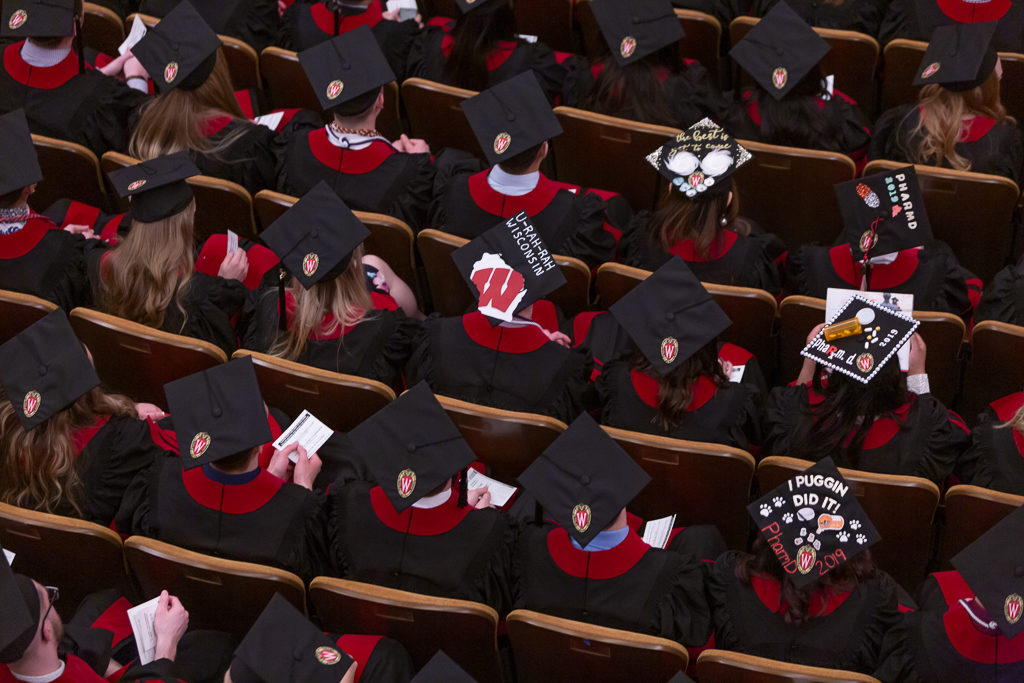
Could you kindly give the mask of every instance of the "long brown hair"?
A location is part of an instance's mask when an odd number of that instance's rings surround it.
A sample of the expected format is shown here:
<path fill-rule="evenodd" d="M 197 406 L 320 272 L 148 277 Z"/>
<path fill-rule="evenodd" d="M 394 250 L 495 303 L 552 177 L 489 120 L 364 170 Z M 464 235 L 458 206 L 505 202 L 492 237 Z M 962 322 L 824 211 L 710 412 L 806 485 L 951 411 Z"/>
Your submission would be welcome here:
<path fill-rule="evenodd" d="M 750 233 L 750 225 L 746 220 L 739 218 L 739 195 L 731 176 L 727 180 L 717 184 L 693 198 L 689 198 L 670 185 L 660 205 L 651 218 L 648 229 L 651 236 L 659 242 L 664 251 L 669 251 L 676 242 L 685 239 L 693 239 L 696 254 L 702 258 L 706 258 L 710 248 L 724 229 L 728 228 L 745 235 Z M 730 201 L 729 192 L 733 195 Z"/>
<path fill-rule="evenodd" d="M 670 374 L 659 377 L 658 402 L 658 413 L 653 420 L 665 431 L 671 431 L 678 425 L 692 400 L 694 395 L 694 386 L 700 377 L 705 376 L 709 378 L 720 388 L 728 385 L 728 380 L 718 360 L 718 341 L 716 337 L 693 355 L 683 361 Z M 654 376 L 650 363 L 642 353 L 637 352 L 634 356 L 631 364 L 634 369 Z"/>
<path fill-rule="evenodd" d="M 515 19 L 510 0 L 492 0 L 503 5 L 494 10 L 486 10 L 464 13 L 457 18 L 450 34 L 454 40 L 451 51 L 444 64 L 444 75 L 446 82 L 461 88 L 479 91 L 487 89 L 490 83 L 490 75 L 486 66 L 488 56 L 501 40 L 515 41 Z"/>
<path fill-rule="evenodd" d="M 609 55 L 604 58 L 603 67 L 591 91 L 582 102 L 581 107 L 597 113 L 659 125 L 674 126 L 681 124 L 676 118 L 655 70 L 660 66 L 675 74 L 686 68 L 679 62 L 677 46 L 673 44 L 634 63 L 621 67 L 616 60 Z"/>
<path fill-rule="evenodd" d="M 72 510 L 76 516 L 82 516 L 82 482 L 75 464 L 78 453 L 73 437 L 76 431 L 93 426 L 100 417 L 128 415 L 137 417 L 134 405 L 127 397 L 107 393 L 97 387 L 78 398 L 71 406 L 60 411 L 30 431 L 25 431 L 12 404 L 0 389 L 0 502 L 50 513 Z"/>

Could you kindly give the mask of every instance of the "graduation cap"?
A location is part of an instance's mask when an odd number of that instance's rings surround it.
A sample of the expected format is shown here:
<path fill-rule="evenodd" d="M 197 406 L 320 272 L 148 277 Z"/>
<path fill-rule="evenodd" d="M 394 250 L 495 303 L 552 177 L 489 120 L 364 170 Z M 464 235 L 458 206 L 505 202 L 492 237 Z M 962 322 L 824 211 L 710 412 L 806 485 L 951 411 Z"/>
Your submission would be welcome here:
<path fill-rule="evenodd" d="M 779 2 L 731 49 L 730 56 L 767 92 L 777 100 L 781 99 L 811 71 L 831 48 L 827 42 L 822 38 L 783 0 Z"/>
<path fill-rule="evenodd" d="M 843 373 L 865 384 L 869 383 L 887 362 L 894 358 L 899 350 L 913 335 L 920 323 L 903 313 L 895 311 L 892 307 L 870 301 L 859 295 L 855 295 L 826 323 L 826 327 L 822 329 L 801 352 L 802 356 L 809 358 L 825 366 Z"/>
<path fill-rule="evenodd" d="M 279 593 L 275 593 L 235 651 L 230 670 L 232 683 L 338 683 L 349 669 L 354 660 L 337 646 L 336 642 L 323 633 Z"/>
<path fill-rule="evenodd" d="M 1024 549 L 1019 542 L 1024 529 L 1024 507 L 1019 507 L 951 559 L 952 564 L 984 606 L 1002 634 L 1009 639 L 1017 637 L 1024 629 Z"/>
<path fill-rule="evenodd" d="M 336 277 L 348 267 L 353 252 L 370 234 L 367 229 L 325 181 L 321 181 L 260 234 L 263 242 L 278 255 L 285 267 L 306 290 L 321 281 Z"/>
<path fill-rule="evenodd" d="M 185 179 L 201 174 L 186 151 L 162 156 L 111 172 L 108 176 L 119 196 L 131 198 L 128 213 L 133 220 L 146 223 L 152 223 L 175 215 L 185 210 L 193 200 L 193 191 Z"/>
<path fill-rule="evenodd" d="M 842 477 L 831 458 L 827 457 L 788 480 L 746 508 L 762 537 L 772 549 L 784 570 L 799 589 L 849 561 L 879 541 L 880 536 L 858 501 L 851 488 Z"/>
<path fill-rule="evenodd" d="M 251 358 L 247 357 L 234 360 L 165 384 L 164 389 L 179 447 L 188 444 L 188 451 L 182 450 L 183 468 L 189 469 L 249 450 L 273 440 Z"/>
<path fill-rule="evenodd" d="M 923 197 L 913 165 L 901 168 L 886 171 L 835 185 L 836 196 L 845 227 L 838 243 L 850 243 L 854 258 L 863 258 L 896 252 L 922 245 L 933 239 Z"/>
<path fill-rule="evenodd" d="M 493 165 L 513 157 L 562 133 L 562 128 L 533 72 L 528 70 L 518 75 L 463 101 L 460 105 L 489 163 Z"/>
<path fill-rule="evenodd" d="M 395 80 L 395 76 L 377 42 L 368 26 L 361 26 L 299 53 L 298 57 L 304 71 L 324 110 L 328 111 L 363 94 L 378 90 L 384 85 Z"/>
<path fill-rule="evenodd" d="M 625 329 L 655 371 L 666 376 L 731 325 L 731 321 L 706 290 L 685 262 L 676 255 L 672 258 L 608 309 L 621 327 Z"/>
<path fill-rule="evenodd" d="M 438 650 L 422 669 L 411 679 L 410 683 L 477 683 L 476 679 L 471 676 L 441 650 Z"/>
<path fill-rule="evenodd" d="M 74 333 L 64 312 L 58 308 L 0 346 L 0 356 L 5 360 L 0 366 L 0 382 L 24 429 L 30 431 L 73 403 L 81 396 L 101 383 L 83 345 Z"/>
<path fill-rule="evenodd" d="M 684 194 L 692 199 L 730 176 L 741 166 L 752 158 L 751 153 L 743 147 L 722 128 L 709 118 L 703 118 L 647 156 L 646 160 Z"/>
<path fill-rule="evenodd" d="M 211 74 L 216 64 L 216 54 L 221 45 L 221 39 L 187 0 L 182 0 L 132 48 L 132 53 L 147 71 L 160 93 L 166 93 L 179 87 L 185 90 L 194 90 L 203 84 Z"/>
<path fill-rule="evenodd" d="M 913 86 L 938 84 L 950 91 L 963 92 L 980 86 L 994 70 L 998 56 L 992 42 L 998 22 L 991 22 L 947 25 L 936 28 L 922 59 Z"/>
<path fill-rule="evenodd" d="M 542 505 L 547 516 L 551 517 L 584 548 L 597 534 L 608 526 L 625 506 L 649 483 L 650 477 L 587 413 L 583 413 L 517 478 L 523 487 Z"/>
<path fill-rule="evenodd" d="M 35 636 L 41 616 L 41 606 L 37 591 L 31 579 L 23 575 L 13 573 L 4 554 L 0 551 L 0 664 L 8 664 L 19 660 L 28 648 Z"/>
<path fill-rule="evenodd" d="M 0 26 L 0 37 L 65 37 L 75 35 L 75 0 L 3 0 L 3 22 Z"/>
<path fill-rule="evenodd" d="M 349 433 L 349 440 L 365 455 L 372 476 L 385 493 L 396 511 L 400 513 L 441 485 L 476 459 L 475 455 L 425 382 L 421 382 L 365 420 Z"/>
<path fill-rule="evenodd" d="M 591 8 L 611 53 L 619 64 L 624 66 L 636 62 L 668 45 L 684 38 L 684 32 L 669 0 L 591 0 Z"/>
<path fill-rule="evenodd" d="M 4 164 L 0 164 L 0 196 L 22 189 L 40 181 L 43 177 L 25 114 L 22 108 L 0 115 L 0 141 L 2 139 Z"/>
<path fill-rule="evenodd" d="M 490 13 L 498 10 L 508 5 L 508 0 L 456 0 L 458 7 L 463 14 L 473 11 L 481 13 Z"/>

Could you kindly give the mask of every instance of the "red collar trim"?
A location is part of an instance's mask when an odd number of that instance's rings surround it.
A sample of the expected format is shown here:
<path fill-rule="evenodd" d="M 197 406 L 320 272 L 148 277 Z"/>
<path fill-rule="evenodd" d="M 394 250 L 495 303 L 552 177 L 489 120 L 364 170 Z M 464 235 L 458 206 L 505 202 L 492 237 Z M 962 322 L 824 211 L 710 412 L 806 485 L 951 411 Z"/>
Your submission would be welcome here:
<path fill-rule="evenodd" d="M 986 3 L 969 3 L 962 0 L 936 0 L 940 10 L 948 17 L 959 23 L 976 23 L 992 21 L 997 21 L 1002 18 L 1011 7 L 1011 0 L 992 0 Z"/>
<path fill-rule="evenodd" d="M 731 230 L 721 230 L 709 246 L 707 256 L 699 256 L 696 252 L 694 240 L 690 239 L 679 240 L 669 248 L 669 252 L 689 262 L 706 262 L 720 259 L 731 250 L 738 238 L 738 234 Z"/>
<path fill-rule="evenodd" d="M 545 299 L 540 299 L 532 305 L 531 319 L 549 331 L 558 331 L 559 328 L 557 314 L 554 304 L 550 301 Z"/>
<path fill-rule="evenodd" d="M 486 60 L 486 70 L 492 71 L 498 68 L 507 61 L 514 51 L 519 46 L 515 41 L 499 41 L 496 47 L 491 49 L 488 54 Z M 441 48 L 445 59 L 449 58 L 452 49 L 454 44 L 454 39 L 449 32 L 443 36 Z"/>
<path fill-rule="evenodd" d="M 573 342 L 574 346 L 579 346 L 584 343 L 590 328 L 597 316 L 607 313 L 607 311 L 586 311 L 576 315 L 572 322 L 573 328 Z"/>
<path fill-rule="evenodd" d="M 50 229 L 57 229 L 51 221 L 31 214 L 29 219 L 23 227 L 16 232 L 0 236 L 0 259 L 12 259 L 24 256 L 37 246 L 41 239 L 47 234 Z"/>
<path fill-rule="evenodd" d="M 849 244 L 835 246 L 829 250 L 829 257 L 834 271 L 838 277 L 855 289 L 860 289 L 861 276 L 859 264 L 854 262 L 850 245 Z"/>
<path fill-rule="evenodd" d="M 310 335 L 310 340 L 327 340 L 338 339 L 355 329 L 355 326 L 338 326 L 329 334 L 318 331 Z M 292 292 L 285 292 L 285 298 L 287 321 L 287 326 L 290 328 L 292 324 L 292 317 L 296 308 L 296 303 Z M 328 329 L 335 323 L 336 319 L 333 314 L 327 314 L 322 317 L 320 330 Z"/>
<path fill-rule="evenodd" d="M 420 536 L 433 536 L 447 533 L 456 527 L 474 509 L 468 506 L 460 508 L 457 503 L 458 499 L 457 489 L 453 483 L 450 498 L 438 507 L 428 509 L 409 507 L 400 513 L 396 511 L 382 488 L 377 486 L 370 490 L 370 500 L 374 513 L 381 522 L 395 531 Z"/>
<path fill-rule="evenodd" d="M 1016 412 L 1024 402 L 1024 393 L 1018 392 L 1009 396 L 996 400 L 990 404 L 999 419 L 1004 422 L 1012 418 Z M 1019 453 L 1024 455 L 1024 434 L 1015 429 L 1011 429 L 1013 439 Z"/>
<path fill-rule="evenodd" d="M 896 419 L 887 416 L 876 419 L 866 434 L 862 448 L 868 450 L 882 447 L 891 441 L 900 431 L 911 406 L 910 401 L 895 411 Z"/>
<path fill-rule="evenodd" d="M 4 67 L 7 73 L 15 80 L 21 84 L 36 89 L 54 89 L 63 85 L 79 73 L 78 64 L 78 56 L 73 50 L 59 63 L 50 67 L 34 67 L 27 63 L 20 55 L 20 51 L 25 42 L 24 40 L 8 46 L 4 52 Z"/>
<path fill-rule="evenodd" d="M 518 196 L 503 195 L 495 190 L 488 184 L 487 180 L 490 168 L 470 177 L 468 181 L 468 186 L 472 200 L 479 208 L 488 213 L 506 218 L 514 216 L 524 210 L 528 215 L 535 216 L 548 206 L 561 188 L 557 183 L 540 174 L 537 186 L 530 192 L 524 195 Z"/>
<path fill-rule="evenodd" d="M 868 284 L 871 291 L 892 289 L 906 282 L 914 273 L 919 263 L 919 251 L 916 247 L 900 251 L 895 261 L 889 264 L 875 264 L 871 266 Z M 855 289 L 860 289 L 862 276 L 859 262 L 854 260 L 850 244 L 843 244 L 829 249 L 829 256 L 833 269 L 838 277 Z"/>
<path fill-rule="evenodd" d="M 762 604 L 771 611 L 780 614 L 784 614 L 788 608 L 788 604 L 782 600 L 779 582 L 773 577 L 762 574 L 751 574 L 750 579 L 751 585 Z M 829 615 L 845 602 L 852 591 L 834 592 L 832 587 L 826 586 L 814 592 L 809 600 L 808 613 L 817 617 Z"/>
<path fill-rule="evenodd" d="M 354 680 L 359 682 L 374 649 L 384 636 L 374 636 L 358 634 L 346 634 L 340 636 L 336 641 L 336 645 L 356 662 L 357 667 Z"/>
<path fill-rule="evenodd" d="M 631 379 L 632 385 L 638 397 L 646 404 L 652 407 L 658 407 L 658 393 L 659 383 L 657 379 L 637 370 L 631 370 Z M 706 376 L 700 376 L 694 386 L 693 398 L 684 410 L 688 412 L 696 410 L 704 406 L 717 392 L 718 388 L 712 380 Z"/>
<path fill-rule="evenodd" d="M 72 434 L 73 440 L 77 455 L 85 449 L 88 444 L 107 423 L 110 419 L 110 415 L 103 415 L 91 426 L 78 430 Z"/>
<path fill-rule="evenodd" d="M 235 485 L 223 485 L 208 478 L 201 467 L 197 467 L 184 471 L 182 477 L 185 488 L 190 497 L 202 506 L 228 514 L 246 514 L 256 511 L 268 503 L 277 493 L 284 483 L 278 478 L 262 468 L 254 480 L 245 484 Z"/>
<path fill-rule="evenodd" d="M 472 341 L 489 349 L 506 353 L 521 354 L 533 352 L 539 349 L 549 342 L 548 338 L 542 331 L 531 325 L 527 325 L 520 327 L 504 327 L 500 325 L 492 327 L 487 317 L 478 311 L 463 315 L 462 322 L 465 331 Z"/>
<path fill-rule="evenodd" d="M 633 568 L 650 548 L 633 530 L 629 531 L 623 541 L 613 548 L 607 550 L 586 552 L 573 546 L 566 530 L 561 526 L 549 532 L 547 536 L 547 546 L 549 554 L 557 566 L 565 573 L 577 578 L 604 580 L 615 578 L 624 574 Z"/>
<path fill-rule="evenodd" d="M 735 365 L 744 365 L 749 362 L 752 357 L 753 359 L 753 354 L 747 350 L 739 346 L 727 342 L 719 349 L 718 356 L 721 360 L 729 362 Z"/>
<path fill-rule="evenodd" d="M 362 12 L 358 14 L 340 17 L 337 36 L 365 25 L 371 28 L 382 20 L 382 11 L 379 3 L 374 1 Z M 326 7 L 326 3 L 317 3 L 309 7 L 310 14 L 319 30 L 328 35 L 334 35 L 334 13 Z"/>
<path fill-rule="evenodd" d="M 1002 635 L 992 636 L 982 633 L 974 624 L 964 607 L 955 601 L 943 616 L 944 629 L 951 645 L 962 656 L 977 663 L 997 663 L 996 654 L 998 652 L 998 664 L 1016 663 L 1024 660 L 1024 639 L 1016 638 L 1009 640 Z"/>
<path fill-rule="evenodd" d="M 222 115 L 206 119 L 201 125 L 200 134 L 205 138 L 218 133 L 230 124 L 234 117 L 227 115 Z"/>
<path fill-rule="evenodd" d="M 948 608 L 960 599 L 972 597 L 973 593 L 961 575 L 955 570 L 936 572 L 932 575 L 939 587 Z"/>
<path fill-rule="evenodd" d="M 397 311 L 400 307 L 396 300 L 389 294 L 385 294 L 380 292 L 372 291 L 370 293 L 374 309 L 379 310 Z"/>
<path fill-rule="evenodd" d="M 357 150 L 351 149 L 345 150 L 330 143 L 326 128 L 320 128 L 308 134 L 308 143 L 313 156 L 321 163 L 341 173 L 353 175 L 374 172 L 390 155 L 397 153 L 390 144 L 381 140 L 374 140 L 367 146 Z"/>
<path fill-rule="evenodd" d="M 749 116 L 754 124 L 760 126 L 762 121 L 759 112 L 758 101 L 754 98 L 750 97 L 748 100 L 746 109 Z M 747 97 L 751 94 L 748 90 Z"/>
<path fill-rule="evenodd" d="M 986 116 L 975 116 L 973 119 L 966 123 L 960 134 L 958 141 L 964 143 L 975 142 L 980 140 L 991 131 L 996 124 L 995 120 Z"/>

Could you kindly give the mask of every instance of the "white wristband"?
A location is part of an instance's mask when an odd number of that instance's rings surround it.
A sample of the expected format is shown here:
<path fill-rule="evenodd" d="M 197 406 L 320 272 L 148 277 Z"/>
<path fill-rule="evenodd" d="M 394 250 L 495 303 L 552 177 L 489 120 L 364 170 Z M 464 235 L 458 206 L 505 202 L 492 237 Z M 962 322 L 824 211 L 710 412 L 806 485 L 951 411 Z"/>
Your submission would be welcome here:
<path fill-rule="evenodd" d="M 930 388 L 928 376 L 925 372 L 920 374 L 908 375 L 906 379 L 907 384 L 907 388 L 909 391 L 918 395 L 922 395 L 930 393 Z"/>

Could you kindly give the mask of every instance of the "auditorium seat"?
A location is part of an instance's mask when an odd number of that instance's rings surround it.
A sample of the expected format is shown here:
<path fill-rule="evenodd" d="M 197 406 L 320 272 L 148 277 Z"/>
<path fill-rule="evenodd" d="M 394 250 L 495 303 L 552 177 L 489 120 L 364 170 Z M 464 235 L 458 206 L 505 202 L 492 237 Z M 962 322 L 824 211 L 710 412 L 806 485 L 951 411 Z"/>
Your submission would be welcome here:
<path fill-rule="evenodd" d="M 574 10 L 575 0 L 518 0 L 514 4 L 515 22 L 516 30 L 521 34 L 537 36 L 538 40 L 555 50 L 571 53 L 574 49 Z"/>
<path fill-rule="evenodd" d="M 983 534 L 1024 503 L 1024 497 L 971 485 L 956 485 L 947 490 L 944 497 L 945 513 L 945 525 L 940 542 L 940 569 L 950 569 L 949 560 Z"/>
<path fill-rule="evenodd" d="M 107 151 L 102 156 L 99 161 L 102 177 L 102 182 L 112 210 L 116 212 L 126 212 L 129 204 L 128 199 L 119 196 L 109 179 L 109 173 L 140 163 L 138 159 L 116 151 Z"/>
<path fill-rule="evenodd" d="M 199 175 L 186 179 L 195 196 L 196 208 L 194 224 L 194 239 L 197 244 L 202 244 L 211 234 L 224 234 L 229 230 L 234 231 L 242 239 L 257 240 L 257 232 L 253 216 L 252 197 L 244 187 L 236 183 L 216 177 Z"/>
<path fill-rule="evenodd" d="M 290 108 L 301 108 L 317 111 L 321 110 L 318 98 L 308 80 L 295 51 L 271 46 L 262 50 L 259 57 L 260 72 L 266 84 L 266 93 L 270 107 L 281 109 Z"/>
<path fill-rule="evenodd" d="M 964 393 L 963 415 L 971 421 L 994 400 L 1021 390 L 1024 385 L 1024 365 L 1021 361 L 1024 356 L 1024 327 L 988 319 L 974 326 L 971 336 L 971 358 L 967 366 Z"/>
<path fill-rule="evenodd" d="M 444 148 L 454 148 L 470 153 L 482 159 L 483 155 L 460 105 L 462 101 L 476 95 L 476 91 L 463 89 L 420 78 L 408 78 L 401 85 L 401 96 L 408 119 L 410 137 L 424 139 L 429 145 L 432 152 L 436 155 Z"/>
<path fill-rule="evenodd" d="M 717 683 L 879 683 L 878 679 L 868 675 L 855 672 L 829 668 L 812 667 L 774 660 L 741 653 L 715 649 L 702 651 L 697 660 L 696 668 L 699 679 Z"/>
<path fill-rule="evenodd" d="M 27 294 L 6 290 L 0 290 L 0 344 L 4 343 L 57 308 L 55 304 L 44 299 Z"/>
<path fill-rule="evenodd" d="M 37 211 L 43 211 L 59 198 L 70 198 L 105 211 L 110 209 L 100 172 L 100 164 L 95 154 L 87 148 L 74 142 L 32 134 L 32 139 L 43 175 L 29 201 L 32 208 Z"/>
<path fill-rule="evenodd" d="M 927 41 L 921 41 L 899 38 L 886 43 L 882 55 L 881 112 L 903 104 L 917 103 L 920 86 L 914 86 L 913 82 L 918 75 L 918 70 L 928 45 Z"/>
<path fill-rule="evenodd" d="M 90 2 L 83 2 L 83 24 L 82 33 L 84 46 L 113 57 L 118 56 L 118 48 L 125 38 L 124 26 L 120 17 L 111 9 L 102 5 Z"/>
<path fill-rule="evenodd" d="M 233 90 L 262 90 L 262 82 L 259 70 L 259 55 L 249 44 L 237 38 L 224 35 L 217 35 L 222 44 L 222 51 L 230 74 Z"/>

